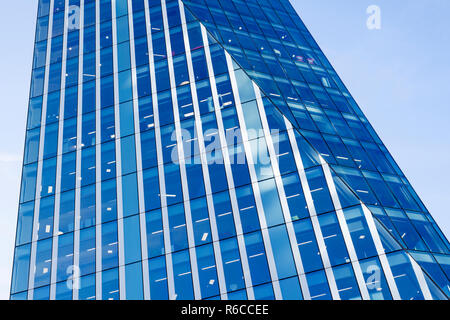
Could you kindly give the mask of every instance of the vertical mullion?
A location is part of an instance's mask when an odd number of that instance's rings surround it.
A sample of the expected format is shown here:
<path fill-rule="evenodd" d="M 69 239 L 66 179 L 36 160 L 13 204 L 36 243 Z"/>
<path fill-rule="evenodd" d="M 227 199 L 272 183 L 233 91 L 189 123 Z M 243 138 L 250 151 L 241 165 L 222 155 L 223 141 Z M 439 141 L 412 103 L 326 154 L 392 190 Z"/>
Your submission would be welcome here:
<path fill-rule="evenodd" d="M 424 273 L 422 269 L 419 265 L 412 257 L 408 252 L 407 255 L 409 259 L 418 282 L 420 288 L 424 296 L 425 301 L 426 300 L 433 300 L 430 290 L 426 281 Z"/>
<path fill-rule="evenodd" d="M 211 55 L 209 47 L 208 38 L 206 33 L 206 29 L 202 24 L 201 28 L 205 47 L 205 55 L 210 79 L 216 119 L 218 126 L 218 133 L 222 149 L 224 164 L 229 190 L 230 199 L 232 207 L 232 211 L 235 224 L 236 234 L 244 278 L 248 300 L 254 300 L 254 294 L 251 276 L 243 234 L 242 224 L 240 219 L 239 210 L 232 172 L 227 144 L 218 95 L 214 71 L 213 68 Z"/>
<path fill-rule="evenodd" d="M 233 90 L 237 113 L 239 120 L 244 148 L 247 159 L 249 172 L 250 174 L 254 196 L 261 228 L 262 235 L 264 244 L 275 296 L 277 300 L 282 299 L 281 289 L 279 282 L 277 268 L 275 262 L 274 256 L 266 219 L 257 177 L 254 165 L 254 161 L 250 144 L 243 112 L 237 83 L 235 75 L 231 56 L 226 51 L 226 57 L 231 83 Z"/>
<path fill-rule="evenodd" d="M 155 133 L 155 139 L 157 154 L 159 184 L 161 204 L 161 210 L 163 223 L 164 241 L 166 267 L 169 299 L 174 299 L 175 295 L 173 267 L 171 248 L 170 230 L 168 218 L 168 214 L 165 181 L 163 161 L 163 157 L 160 126 L 157 93 L 153 46 L 151 23 L 150 18 L 149 5 L 148 1 L 144 1 L 146 23 L 147 39 L 151 85 Z"/>
<path fill-rule="evenodd" d="M 147 237 L 145 209 L 144 187 L 143 182 L 142 159 L 142 153 L 140 129 L 139 114 L 137 83 L 137 76 L 135 50 L 134 29 L 132 4 L 131 0 L 128 0 L 128 9 L 130 40 L 130 53 L 132 77 L 133 101 L 134 124 L 135 132 L 135 141 L 137 177 L 138 190 L 139 208 L 140 232 L 141 247 L 142 269 L 144 296 L 145 301 L 150 299 L 149 276 L 148 260 Z"/>
<path fill-rule="evenodd" d="M 96 97 L 96 142 L 96 211 L 96 271 L 95 280 L 96 300 L 102 300 L 102 192 L 101 187 L 102 183 L 101 142 L 101 66 L 100 31 L 100 1 L 96 1 L 95 8 L 96 15 L 95 22 L 95 44 L 96 77 L 95 79 Z"/>
<path fill-rule="evenodd" d="M 79 271 L 80 247 L 80 242 L 81 202 L 81 167 L 82 135 L 82 122 L 83 112 L 82 108 L 83 102 L 83 63 L 84 41 L 84 0 L 80 0 L 80 21 L 79 44 L 79 50 L 78 93 L 77 123 L 77 135 L 76 158 L 76 178 L 75 201 L 74 243 L 74 270 Z M 79 278 L 77 284 L 73 288 L 73 299 L 78 301 L 79 293 L 78 291 L 79 287 Z"/>
<path fill-rule="evenodd" d="M 274 144 L 270 130 L 259 87 L 254 82 L 253 84 L 258 108 L 267 145 L 272 165 L 272 169 L 274 170 L 275 180 L 285 221 L 292 252 L 294 259 L 303 295 L 305 300 L 310 300 L 310 293 L 306 278 L 300 253 L 298 246 L 290 212 L 286 197 L 275 150 Z"/>
<path fill-rule="evenodd" d="M 301 157 L 300 152 L 293 129 L 292 124 L 284 117 L 289 138 L 301 183 L 305 197 L 311 221 L 316 238 L 324 268 L 327 278 L 333 300 L 340 300 L 340 298 L 336 282 L 332 269 L 325 243 L 318 219 L 306 174 Z"/>
<path fill-rule="evenodd" d="M 55 193 L 54 212 L 53 235 L 52 260 L 51 275 L 50 300 L 55 300 L 56 296 L 57 267 L 59 231 L 61 187 L 61 174 L 62 156 L 63 138 L 64 116 L 65 89 L 66 79 L 67 48 L 68 26 L 68 18 L 69 0 L 65 1 L 64 21 L 63 48 L 62 55 L 61 78 L 60 103 L 59 114 L 58 140 L 57 155 L 56 176 Z"/>
<path fill-rule="evenodd" d="M 353 267 L 360 292 L 363 300 L 370 300 L 370 296 L 367 287 L 356 252 L 344 214 L 343 209 L 338 196 L 329 165 L 320 157 L 322 168 L 324 172 L 325 178 L 332 200 L 343 237 L 350 257 L 351 263 Z"/>
<path fill-rule="evenodd" d="M 46 58 L 44 80 L 43 97 L 41 119 L 40 137 L 39 146 L 38 161 L 36 177 L 36 183 L 35 198 L 33 222 L 33 230 L 30 257 L 30 267 L 28 283 L 28 299 L 32 301 L 34 292 L 34 280 L 36 269 L 36 255 L 38 235 L 40 200 L 40 193 L 42 178 L 43 157 L 45 134 L 46 116 L 48 92 L 48 88 L 50 64 L 51 47 L 52 41 L 53 19 L 54 1 L 50 0 L 48 26 Z"/>
<path fill-rule="evenodd" d="M 170 32 L 169 28 L 166 2 L 165 0 L 161 0 L 161 4 L 166 44 L 168 65 L 170 82 L 173 107 L 175 130 L 176 134 L 179 165 L 181 176 L 185 215 L 187 230 L 191 268 L 192 279 L 194 292 L 194 296 L 196 300 L 201 299 L 201 294 L 198 271 L 198 267 L 196 255 L 194 235 L 190 204 L 189 194 L 186 171 L 184 155 L 182 135 L 179 114 L 173 62 L 171 46 Z"/>
<path fill-rule="evenodd" d="M 376 248 L 380 261 L 382 267 L 393 299 L 396 300 L 402 300 L 400 295 L 387 258 L 378 232 L 372 214 L 365 204 L 361 202 L 361 206 L 363 210 L 368 226 L 370 232 Z"/>
<path fill-rule="evenodd" d="M 198 99 L 193 67 L 188 31 L 187 29 L 185 12 L 183 2 L 179 0 L 179 4 L 183 35 L 185 46 L 186 58 L 191 90 L 194 112 L 195 122 L 201 160 L 202 165 L 203 179 L 206 195 L 209 216 L 213 243 L 219 287 L 222 299 L 227 299 L 226 287 L 221 253 L 220 248 L 218 230 L 216 221 L 214 205 L 212 195 L 211 183 L 209 173 L 207 157 L 205 151 L 205 145 Z M 205 49 L 207 46 L 204 41 Z M 203 42 L 205 39 L 203 36 Z"/>
<path fill-rule="evenodd" d="M 120 300 L 126 299 L 125 267 L 124 238 L 123 215 L 123 204 L 122 181 L 121 151 L 120 116 L 119 84 L 118 73 L 118 60 L 117 37 L 116 3 L 116 0 L 111 0 L 112 20 L 112 33 L 113 63 L 114 91 L 114 103 L 115 125 L 115 135 L 116 157 L 116 174 L 117 196 L 117 216 L 118 238 L 118 248 L 119 270 L 119 288 Z"/>

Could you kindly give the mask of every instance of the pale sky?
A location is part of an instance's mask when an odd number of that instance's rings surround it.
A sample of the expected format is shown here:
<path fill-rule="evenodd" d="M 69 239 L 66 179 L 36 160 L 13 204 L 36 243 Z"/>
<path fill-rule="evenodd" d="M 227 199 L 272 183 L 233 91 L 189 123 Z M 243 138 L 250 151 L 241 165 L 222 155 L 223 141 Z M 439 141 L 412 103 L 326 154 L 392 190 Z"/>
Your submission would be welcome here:
<path fill-rule="evenodd" d="M 450 216 L 445 205 L 450 197 L 450 171 L 445 169 L 450 166 L 450 135 L 449 131 L 450 107 L 448 96 L 450 92 L 450 63 L 447 56 L 450 51 L 450 20 L 447 15 L 450 10 L 450 2 L 446 0 L 410 0 L 406 1 L 374 0 L 293 0 L 296 9 L 383 140 L 446 235 L 450 235 Z M 0 124 L 0 205 L 2 216 L 0 223 L 0 299 L 8 299 L 18 202 L 18 197 L 33 47 L 37 0 L 0 1 L 0 94 L 2 98 Z M 369 5 L 377 5 L 381 8 L 382 20 L 381 30 L 368 30 L 366 26 L 367 15 L 366 10 Z"/>

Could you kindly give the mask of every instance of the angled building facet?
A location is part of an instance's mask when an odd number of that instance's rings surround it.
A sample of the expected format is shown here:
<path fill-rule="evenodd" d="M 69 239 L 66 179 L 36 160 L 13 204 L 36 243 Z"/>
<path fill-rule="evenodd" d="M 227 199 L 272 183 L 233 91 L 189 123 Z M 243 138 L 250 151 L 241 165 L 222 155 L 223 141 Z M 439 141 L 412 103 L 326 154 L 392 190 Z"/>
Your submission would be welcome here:
<path fill-rule="evenodd" d="M 11 293 L 11 299 L 237 299 L 282 299 L 447 300 L 450 296 L 450 247 L 449 243 L 294 10 L 288 0 L 39 0 L 39 5 Z"/>

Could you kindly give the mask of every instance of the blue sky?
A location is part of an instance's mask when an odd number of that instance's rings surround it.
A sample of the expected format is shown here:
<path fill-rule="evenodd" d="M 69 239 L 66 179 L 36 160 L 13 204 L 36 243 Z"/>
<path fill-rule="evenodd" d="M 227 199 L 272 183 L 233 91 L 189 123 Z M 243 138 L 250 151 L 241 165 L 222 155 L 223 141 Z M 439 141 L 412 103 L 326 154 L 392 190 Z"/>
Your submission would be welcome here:
<path fill-rule="evenodd" d="M 450 2 L 446 0 L 413 0 L 403 1 L 381 0 L 293 0 L 294 6 L 381 137 L 445 233 L 450 236 L 450 216 L 445 205 L 450 197 L 450 174 L 448 168 L 450 164 L 450 103 L 448 97 L 450 90 L 450 62 L 448 58 L 450 50 Z M 0 300 L 8 298 L 17 209 L 26 114 L 31 68 L 37 0 L 0 1 L 0 94 L 2 98 L 0 124 L 0 205 L 2 216 L 0 223 Z M 377 5 L 381 8 L 382 30 L 368 30 L 366 26 L 367 15 L 366 10 L 369 5 Z"/>

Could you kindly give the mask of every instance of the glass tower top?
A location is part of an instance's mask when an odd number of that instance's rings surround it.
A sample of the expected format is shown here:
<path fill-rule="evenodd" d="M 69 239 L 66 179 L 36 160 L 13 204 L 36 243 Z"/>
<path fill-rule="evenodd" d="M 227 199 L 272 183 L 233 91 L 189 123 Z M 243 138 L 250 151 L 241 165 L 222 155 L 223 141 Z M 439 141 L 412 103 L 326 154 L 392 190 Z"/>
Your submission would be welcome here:
<path fill-rule="evenodd" d="M 39 0 L 38 14 L 11 292 L 11 299 L 313 299 L 405 299 L 447 300 L 450 296 L 450 247 L 449 243 L 303 23 L 287 0 Z"/>

